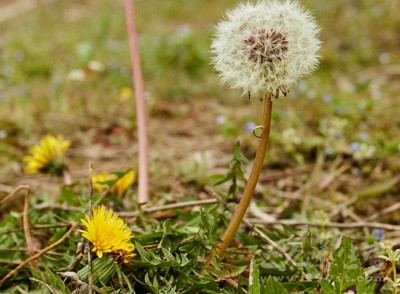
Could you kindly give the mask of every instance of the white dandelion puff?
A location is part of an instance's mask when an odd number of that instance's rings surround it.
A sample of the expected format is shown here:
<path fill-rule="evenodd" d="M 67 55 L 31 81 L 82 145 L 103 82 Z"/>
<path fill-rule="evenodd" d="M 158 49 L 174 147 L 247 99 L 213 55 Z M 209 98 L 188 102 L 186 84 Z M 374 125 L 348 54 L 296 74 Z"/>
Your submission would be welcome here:
<path fill-rule="evenodd" d="M 242 90 L 243 94 L 256 95 L 262 97 L 266 94 L 277 95 L 281 92 L 285 95 L 290 87 L 296 84 L 303 77 L 310 74 L 317 67 L 319 58 L 318 52 L 321 43 L 319 39 L 319 29 L 310 13 L 304 10 L 298 3 L 293 1 L 265 0 L 260 0 L 255 3 L 244 3 L 226 13 L 226 18 L 217 25 L 216 34 L 211 46 L 211 50 L 213 54 L 213 63 L 223 82 L 229 84 L 236 89 Z"/>

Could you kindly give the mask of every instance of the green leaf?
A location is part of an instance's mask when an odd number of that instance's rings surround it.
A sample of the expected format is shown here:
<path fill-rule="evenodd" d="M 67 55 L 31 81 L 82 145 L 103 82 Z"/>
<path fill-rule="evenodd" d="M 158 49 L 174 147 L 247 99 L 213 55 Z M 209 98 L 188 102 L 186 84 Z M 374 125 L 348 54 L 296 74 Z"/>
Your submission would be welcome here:
<path fill-rule="evenodd" d="M 342 239 L 341 246 L 333 254 L 332 260 L 329 272 L 328 277 L 333 280 L 334 284 L 334 288 L 336 293 L 343 293 L 348 287 L 356 285 L 357 291 L 359 293 L 367 294 L 368 293 L 372 293 L 372 286 L 368 287 L 366 279 L 358 256 L 357 249 L 349 238 L 344 236 Z M 327 283 L 323 286 L 327 287 Z"/>
<path fill-rule="evenodd" d="M 33 277 L 38 280 L 41 281 L 46 284 L 58 293 L 70 293 L 70 292 L 64 283 L 59 276 L 49 269 L 49 268 L 45 267 L 44 271 L 36 270 L 32 267 L 30 269 Z M 36 282 L 39 288 L 43 288 L 43 285 L 38 283 L 39 282 Z"/>
<path fill-rule="evenodd" d="M 384 182 L 373 185 L 361 191 L 357 194 L 358 198 L 362 198 L 377 197 L 383 195 L 383 194 L 388 192 L 395 188 L 400 180 L 399 176 L 397 177 Z"/>
<path fill-rule="evenodd" d="M 259 280 L 259 266 L 253 259 L 251 265 L 250 271 L 249 286 L 249 290 L 250 294 L 260 294 L 261 292 Z"/>
<path fill-rule="evenodd" d="M 236 163 L 236 162 L 240 162 L 244 164 L 248 164 L 249 162 L 248 160 L 241 151 L 240 148 L 240 143 L 238 142 L 236 142 L 235 149 L 234 153 L 233 158 L 231 161 L 231 163 L 232 165 Z"/>
<path fill-rule="evenodd" d="M 303 281 L 289 282 L 285 282 L 284 286 L 286 290 L 290 293 L 313 293 L 312 291 L 316 289 L 318 286 L 318 282 L 314 280 L 315 281 Z M 323 292 L 324 294 L 326 293 L 324 292 Z"/>
<path fill-rule="evenodd" d="M 230 196 L 235 199 L 237 191 L 242 191 L 244 186 L 246 183 L 246 179 L 244 173 L 243 167 L 241 166 L 248 164 L 248 160 L 243 154 L 240 149 L 240 142 L 236 142 L 234 154 L 230 162 L 230 170 L 216 183 L 213 185 L 220 185 L 231 180 L 232 183 L 227 194 L 228 198 Z"/>
<path fill-rule="evenodd" d="M 229 181 L 230 180 L 235 176 L 233 172 L 230 171 L 226 174 L 221 176 L 221 179 L 220 179 L 213 185 L 217 186 Z"/>
<path fill-rule="evenodd" d="M 266 283 L 262 288 L 262 293 L 266 293 L 283 294 L 288 294 L 287 290 L 284 287 L 281 283 L 277 281 L 272 277 L 270 277 Z"/>
<path fill-rule="evenodd" d="M 207 271 L 213 276 L 217 277 L 218 280 L 224 280 L 232 278 L 237 276 L 244 272 L 245 269 L 246 271 L 247 265 L 241 266 L 236 266 L 228 264 L 222 263 L 218 264 L 218 265 L 214 263 L 212 268 L 207 268 Z"/>
<path fill-rule="evenodd" d="M 140 243 L 136 242 L 135 241 L 135 245 L 136 249 L 140 256 L 143 260 L 143 261 L 151 263 L 153 258 L 152 259 L 152 254 L 147 251 L 142 247 Z"/>
<path fill-rule="evenodd" d="M 97 285 L 100 284 L 106 284 L 110 279 L 114 273 L 116 265 L 112 256 L 109 255 L 94 259 L 92 263 L 93 283 Z M 79 279 L 85 282 L 89 281 L 88 280 L 88 273 L 89 269 L 87 264 L 86 266 L 77 272 Z"/>
<path fill-rule="evenodd" d="M 156 232 L 154 233 L 150 233 L 137 236 L 135 236 L 135 240 L 141 244 L 146 245 L 156 243 L 158 243 L 161 239 L 163 235 L 163 233 L 161 232 Z"/>
<path fill-rule="evenodd" d="M 122 274 L 122 278 L 123 276 L 124 281 L 128 287 L 129 291 L 129 293 L 135 293 L 133 289 L 133 287 L 130 280 L 129 279 L 123 272 Z"/>
<path fill-rule="evenodd" d="M 322 290 L 324 294 L 334 294 L 336 293 L 335 290 L 334 286 L 331 283 L 330 284 L 328 280 L 324 279 L 322 281 L 321 279 L 320 285 Z"/>
<path fill-rule="evenodd" d="M 156 277 L 155 276 L 152 283 L 149 276 L 149 273 L 145 273 L 147 274 L 145 275 L 144 280 L 146 284 L 151 290 L 154 293 L 158 293 L 159 291 L 159 285 L 158 285 Z"/>

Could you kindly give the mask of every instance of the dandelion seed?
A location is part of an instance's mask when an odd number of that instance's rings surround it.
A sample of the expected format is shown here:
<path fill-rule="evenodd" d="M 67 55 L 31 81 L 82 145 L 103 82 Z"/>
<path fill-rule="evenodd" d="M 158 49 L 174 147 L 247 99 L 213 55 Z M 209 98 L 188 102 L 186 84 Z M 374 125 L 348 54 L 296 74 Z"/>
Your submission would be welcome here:
<path fill-rule="evenodd" d="M 93 246 L 93 252 L 95 252 L 99 258 L 102 258 L 105 253 L 113 253 L 121 257 L 124 263 L 128 263 L 131 258 L 136 255 L 132 251 L 136 248 L 130 241 L 133 236 L 126 223 L 111 210 L 106 211 L 104 206 L 101 206 L 94 209 L 92 218 L 87 215 L 81 221 L 85 228 L 84 230 L 80 230 L 82 236 L 91 242 Z"/>
<path fill-rule="evenodd" d="M 28 165 L 24 168 L 25 173 L 53 173 L 59 175 L 66 169 L 65 158 L 65 154 L 71 143 L 67 140 L 64 140 L 62 135 L 55 137 L 51 135 L 47 135 L 41 139 L 40 143 L 30 148 L 31 155 L 25 156 L 23 157 L 23 161 Z"/>
<path fill-rule="evenodd" d="M 285 95 L 292 86 L 298 83 L 301 78 L 311 73 L 316 67 L 318 63 L 320 43 L 318 36 L 319 30 L 312 16 L 307 12 L 295 1 L 261 0 L 255 3 L 245 3 L 228 12 L 225 19 L 218 24 L 216 35 L 212 43 L 213 62 L 216 69 L 220 74 L 222 81 L 229 84 L 234 88 L 242 90 L 243 94 L 251 93 L 251 96 L 262 97 L 266 94 L 275 94 L 280 92 Z"/>

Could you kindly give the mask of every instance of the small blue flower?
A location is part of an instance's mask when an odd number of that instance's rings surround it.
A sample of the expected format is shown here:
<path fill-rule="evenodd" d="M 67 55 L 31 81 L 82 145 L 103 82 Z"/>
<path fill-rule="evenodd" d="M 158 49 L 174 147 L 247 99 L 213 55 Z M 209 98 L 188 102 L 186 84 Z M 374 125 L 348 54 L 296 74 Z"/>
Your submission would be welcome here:
<path fill-rule="evenodd" d="M 355 167 L 351 169 L 351 173 L 354 175 L 360 176 L 361 174 L 361 170 L 358 168 Z"/>
<path fill-rule="evenodd" d="M 352 152 L 354 152 L 358 151 L 360 147 L 358 142 L 352 142 L 349 146 Z"/>
<path fill-rule="evenodd" d="M 225 117 L 226 116 L 220 115 L 216 118 L 216 121 L 218 125 L 222 125 L 225 121 L 226 120 Z"/>
<path fill-rule="evenodd" d="M 254 129 L 257 125 L 256 124 L 252 122 L 247 122 L 249 123 L 246 123 L 245 127 L 245 131 L 249 133 L 252 132 L 253 132 Z"/>
<path fill-rule="evenodd" d="M 324 94 L 322 97 L 322 99 L 325 104 L 329 104 L 332 100 L 331 97 L 332 96 L 328 94 Z"/>
<path fill-rule="evenodd" d="M 334 155 L 334 150 L 332 148 L 328 148 L 327 150 L 326 148 L 325 155 L 328 157 L 330 157 Z"/>
<path fill-rule="evenodd" d="M 372 233 L 372 237 L 376 240 L 378 241 L 382 239 L 384 235 L 384 233 L 382 229 L 373 229 Z"/>
<path fill-rule="evenodd" d="M 366 104 L 362 102 L 358 103 L 357 104 L 357 108 L 360 110 L 365 110 L 366 108 Z"/>
<path fill-rule="evenodd" d="M 299 92 L 304 92 L 308 87 L 308 85 L 306 81 L 300 81 L 298 87 L 298 89 L 301 91 Z"/>
<path fill-rule="evenodd" d="M 343 135 L 340 131 L 338 131 L 334 133 L 333 136 L 335 139 L 340 139 L 344 136 Z"/>
<path fill-rule="evenodd" d="M 338 115 L 342 115 L 345 111 L 346 110 L 342 107 L 340 106 L 335 109 L 335 114 Z"/>
<path fill-rule="evenodd" d="M 368 134 L 365 132 L 360 132 L 358 135 L 361 141 L 362 139 L 364 141 L 368 139 Z"/>

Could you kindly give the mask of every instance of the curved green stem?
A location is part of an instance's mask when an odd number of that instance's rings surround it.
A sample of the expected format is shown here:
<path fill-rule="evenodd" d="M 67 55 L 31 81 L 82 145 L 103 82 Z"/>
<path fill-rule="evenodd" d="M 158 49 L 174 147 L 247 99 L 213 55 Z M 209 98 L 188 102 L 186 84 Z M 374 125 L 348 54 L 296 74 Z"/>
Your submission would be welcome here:
<path fill-rule="evenodd" d="M 223 236 L 221 241 L 216 248 L 217 257 L 222 258 L 235 235 L 246 212 L 251 200 L 259 178 L 262 168 L 265 156 L 269 141 L 272 113 L 272 101 L 270 96 L 267 96 L 265 100 L 263 119 L 262 131 L 256 155 L 250 175 L 244 191 L 240 201 L 228 226 Z"/>

